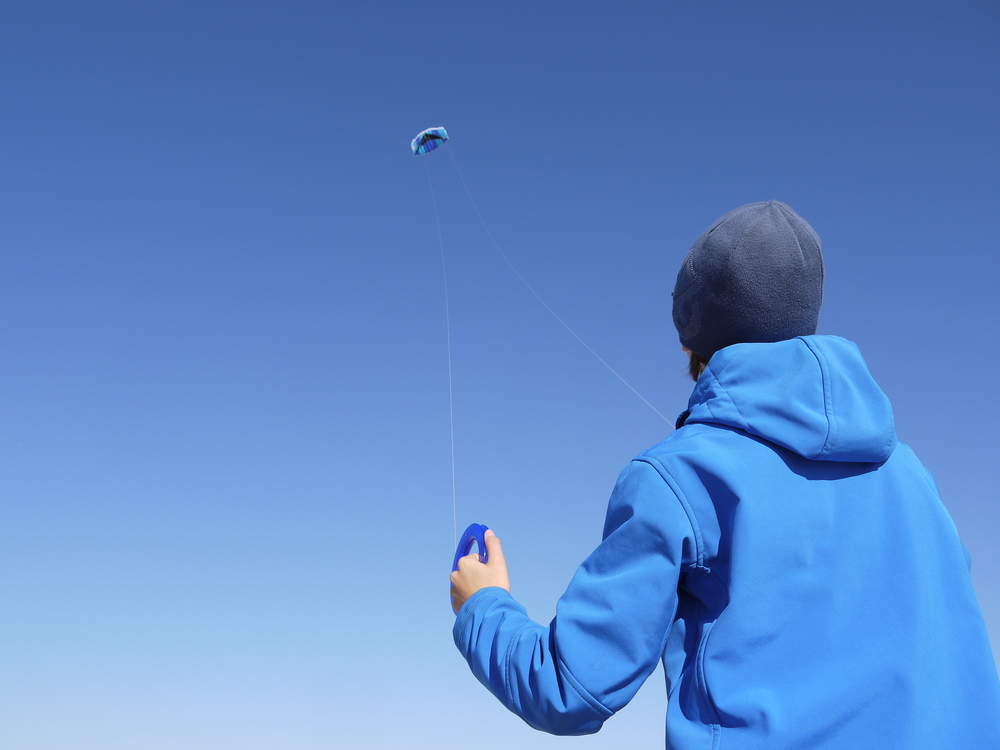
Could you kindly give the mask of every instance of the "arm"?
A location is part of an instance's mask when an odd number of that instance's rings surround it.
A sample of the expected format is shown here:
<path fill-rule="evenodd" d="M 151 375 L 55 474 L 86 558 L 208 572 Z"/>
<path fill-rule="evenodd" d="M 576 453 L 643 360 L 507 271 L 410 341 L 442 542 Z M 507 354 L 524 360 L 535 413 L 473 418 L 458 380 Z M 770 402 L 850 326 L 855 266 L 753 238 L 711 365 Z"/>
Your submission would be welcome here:
<path fill-rule="evenodd" d="M 609 504 L 603 541 L 578 570 L 557 607 L 557 615 L 547 628 L 530 620 L 523 608 L 502 587 L 494 586 L 475 591 L 461 607 L 454 628 L 455 642 L 477 677 L 508 708 L 536 728 L 556 734 L 583 734 L 597 732 L 605 720 L 627 703 L 656 666 L 676 610 L 678 583 L 685 549 L 693 534 L 685 512 L 660 475 L 645 462 L 634 461 L 622 472 Z"/>

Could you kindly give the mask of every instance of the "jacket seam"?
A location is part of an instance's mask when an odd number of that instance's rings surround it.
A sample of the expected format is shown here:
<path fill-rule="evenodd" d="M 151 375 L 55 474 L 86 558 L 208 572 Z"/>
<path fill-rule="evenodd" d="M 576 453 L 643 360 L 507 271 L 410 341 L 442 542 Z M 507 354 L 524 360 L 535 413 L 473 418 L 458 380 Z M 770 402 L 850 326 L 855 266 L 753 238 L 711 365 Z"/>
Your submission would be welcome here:
<path fill-rule="evenodd" d="M 803 337 L 799 337 L 816 360 L 819 368 L 823 385 L 824 413 L 827 419 L 827 434 L 823 444 L 814 458 L 831 455 L 839 436 L 836 419 L 833 410 L 833 403 L 832 382 L 828 377 L 828 370 L 826 366 L 826 360 L 810 341 Z"/>
<path fill-rule="evenodd" d="M 571 688 L 591 710 L 600 717 L 602 710 L 606 715 L 602 718 L 602 722 L 615 713 L 585 690 L 577 687 L 578 680 L 564 663 L 561 658 L 555 655 L 555 664 L 557 672 L 564 674 L 570 678 L 560 680 Z M 512 656 L 524 634 L 523 630 L 519 631 L 509 644 L 504 657 L 504 690 L 508 705 L 515 705 L 514 697 L 509 687 L 515 682 L 511 678 L 511 672 Z"/>
<path fill-rule="evenodd" d="M 679 484 L 660 461 L 652 457 L 643 457 L 635 460 L 647 463 L 659 473 L 669 489 L 678 500 L 687 517 L 695 538 L 697 560 L 694 565 L 684 565 L 682 560 L 681 568 L 695 569 L 699 575 L 710 578 L 728 592 L 728 587 L 705 563 L 704 543 L 700 527 L 692 507 L 683 492 Z M 698 649 L 699 654 L 695 666 L 697 679 L 701 684 L 701 690 L 715 720 L 710 724 L 713 750 L 717 750 L 721 742 L 721 726 L 718 708 L 712 698 L 704 668 L 704 659 L 709 640 L 714 630 L 715 620 L 713 626 Z M 661 641 L 660 652 L 662 654 L 669 635 L 669 628 Z"/>
<path fill-rule="evenodd" d="M 556 655 L 556 667 L 558 671 L 565 674 L 569 679 L 564 679 L 565 682 L 586 704 L 600 716 L 602 711 L 606 713 L 602 720 L 605 720 L 615 713 L 587 691 L 560 657 Z M 579 689 L 576 684 L 580 685 Z"/>
<path fill-rule="evenodd" d="M 459 631 L 458 641 L 464 641 L 465 632 L 470 620 L 473 616 L 472 607 L 469 611 L 464 617 Z"/>
<path fill-rule="evenodd" d="M 705 664 L 710 641 L 718 622 L 719 616 L 710 621 L 710 626 L 707 634 L 704 635 L 699 647 L 698 654 L 696 661 L 696 667 L 706 701 L 714 716 L 713 726 L 721 725 L 721 719 L 718 708 L 712 696 L 712 692 L 709 687 Z"/>
<path fill-rule="evenodd" d="M 687 518 L 695 540 L 696 550 L 696 565 L 704 568 L 704 545 L 703 536 L 692 507 L 678 484 L 662 463 L 653 457 L 645 456 L 634 460 L 650 465 L 661 477 L 667 487 L 679 502 Z"/>
<path fill-rule="evenodd" d="M 883 450 L 886 461 L 891 456 L 893 443 L 898 441 L 898 437 L 895 430 L 894 421 L 894 413 L 890 407 L 889 412 L 889 419 L 890 429 Z"/>
<path fill-rule="evenodd" d="M 477 601 L 468 611 L 465 615 L 462 621 L 458 636 L 458 640 L 464 640 L 464 635 L 469 623 L 474 617 L 474 611 L 478 605 Z M 480 592 L 475 592 L 470 599 L 476 596 Z"/>
<path fill-rule="evenodd" d="M 512 706 L 515 705 L 513 697 L 510 688 L 512 682 L 510 673 L 511 667 L 512 654 L 523 635 L 523 631 L 519 630 L 509 643 L 504 658 L 504 689 L 508 705 Z"/>
<path fill-rule="evenodd" d="M 717 373 L 712 371 L 716 381 L 719 385 L 721 391 L 725 396 L 727 401 L 739 417 L 743 424 L 742 429 L 747 430 L 749 427 L 749 422 L 740 410 L 738 405 L 729 394 L 728 389 L 722 382 L 721 378 L 723 374 L 728 368 L 732 364 L 739 358 L 739 354 L 734 354 L 721 368 Z M 716 419 L 716 415 L 711 411 L 710 400 L 702 403 L 708 409 L 709 413 Z"/>

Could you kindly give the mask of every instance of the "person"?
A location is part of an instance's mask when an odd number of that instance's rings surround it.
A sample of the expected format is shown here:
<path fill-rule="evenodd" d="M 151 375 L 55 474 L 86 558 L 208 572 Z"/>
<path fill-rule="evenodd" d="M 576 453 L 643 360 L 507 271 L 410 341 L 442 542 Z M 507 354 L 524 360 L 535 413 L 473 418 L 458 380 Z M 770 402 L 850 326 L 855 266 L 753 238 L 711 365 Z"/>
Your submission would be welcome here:
<path fill-rule="evenodd" d="M 834 336 L 816 335 L 824 275 L 820 240 L 811 226 L 783 202 L 771 201 L 742 206 L 719 219 L 692 245 L 678 274 L 673 297 L 673 319 L 697 383 L 675 432 L 630 462 L 620 475 L 609 502 L 602 542 L 577 570 L 548 627 L 532 622 L 512 596 L 500 539 L 487 534 L 488 563 L 466 556 L 451 576 L 455 643 L 477 677 L 504 705 L 537 729 L 564 735 L 592 733 L 628 702 L 662 659 L 667 683 L 666 743 L 669 748 L 851 748 L 1000 748 L 1000 683 L 969 573 L 970 561 L 928 471 L 895 433 L 891 408 L 854 344 Z"/>

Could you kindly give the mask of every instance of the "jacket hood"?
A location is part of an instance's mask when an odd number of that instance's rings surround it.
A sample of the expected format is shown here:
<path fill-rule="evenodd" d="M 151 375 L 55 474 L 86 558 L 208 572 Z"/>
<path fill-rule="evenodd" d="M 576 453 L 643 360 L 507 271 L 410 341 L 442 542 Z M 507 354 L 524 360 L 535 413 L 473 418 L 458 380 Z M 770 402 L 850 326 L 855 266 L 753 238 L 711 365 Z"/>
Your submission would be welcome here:
<path fill-rule="evenodd" d="M 691 396 L 685 421 L 718 424 L 739 429 L 790 450 L 807 459 L 844 462 L 882 462 L 890 456 L 896 443 L 893 415 L 888 399 L 872 378 L 856 345 L 840 337 L 828 336 L 805 336 L 774 343 L 736 344 L 717 351 L 700 377 Z"/>

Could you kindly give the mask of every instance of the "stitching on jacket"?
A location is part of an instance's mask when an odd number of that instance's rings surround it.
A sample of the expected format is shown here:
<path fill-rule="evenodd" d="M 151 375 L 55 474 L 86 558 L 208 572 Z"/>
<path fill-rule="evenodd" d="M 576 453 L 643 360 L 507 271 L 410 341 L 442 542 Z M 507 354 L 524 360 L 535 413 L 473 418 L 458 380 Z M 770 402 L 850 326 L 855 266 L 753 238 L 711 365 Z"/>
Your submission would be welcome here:
<path fill-rule="evenodd" d="M 473 619 L 474 615 L 475 606 L 472 606 L 463 619 L 462 624 L 459 630 L 458 639 L 460 641 L 464 639 L 465 632 L 471 619 Z M 475 598 L 480 592 L 476 591 L 469 599 Z M 476 606 L 479 606 L 477 601 Z"/>
<path fill-rule="evenodd" d="M 602 718 L 602 723 L 615 713 L 587 691 L 558 655 L 555 658 L 555 664 L 557 673 L 564 673 L 569 679 L 562 680 L 599 716 L 601 716 L 601 711 L 597 709 L 603 710 L 607 715 Z M 581 685 L 578 689 L 575 683 Z"/>
<path fill-rule="evenodd" d="M 894 441 L 898 441 L 898 437 L 895 430 L 894 421 L 894 413 L 890 404 L 889 415 L 890 428 L 883 452 L 886 461 L 892 453 L 890 449 Z"/>
<path fill-rule="evenodd" d="M 514 637 L 510 641 L 504 657 L 504 689 L 508 706 L 514 706 L 514 700 L 510 688 L 512 682 L 510 674 L 511 670 L 511 656 L 522 636 L 524 631 L 519 629 Z"/>
<path fill-rule="evenodd" d="M 717 418 L 712 409 L 711 403 L 712 399 L 708 397 L 694 405 L 703 407 L 713 419 L 717 419 Z M 714 381 L 719 385 L 720 389 L 723 387 L 720 385 L 717 373 L 708 366 L 705 371 L 709 373 Z M 706 380 L 706 386 L 705 390 L 708 390 Z"/>
<path fill-rule="evenodd" d="M 732 407 L 742 422 L 744 430 L 749 428 L 749 422 L 740 410 L 738 404 L 733 400 L 726 387 L 721 380 L 722 375 L 740 356 L 736 354 L 729 359 L 717 373 L 713 372 L 715 379 L 719 386 L 721 393 L 725 395 L 727 401 Z M 710 414 L 715 418 L 715 416 L 708 402 L 703 403 L 708 409 Z"/>
<path fill-rule="evenodd" d="M 602 723 L 616 713 L 610 709 L 586 691 L 580 682 L 557 654 L 554 654 L 554 664 L 557 676 L 563 684 L 568 685 L 580 698 L 600 719 Z M 519 631 L 511 641 L 504 656 L 504 687 L 508 705 L 514 706 L 515 702 L 509 686 L 513 684 L 511 672 L 512 655 L 525 632 Z M 577 687 L 575 683 L 579 683 L 581 687 Z"/>
<path fill-rule="evenodd" d="M 475 608 L 470 608 L 469 612 L 467 613 L 462 622 L 459 632 L 458 640 L 463 641 L 465 637 L 465 632 L 468 625 L 473 616 L 473 609 Z"/>
<path fill-rule="evenodd" d="M 677 481 L 656 458 L 642 457 L 634 460 L 648 463 L 660 474 L 668 488 L 674 493 L 686 514 L 695 536 L 697 551 L 697 561 L 695 565 L 685 566 L 695 571 L 697 575 L 713 580 L 728 594 L 728 587 L 711 568 L 706 567 L 704 563 L 705 552 L 703 539 L 696 515 Z M 696 681 L 701 683 L 701 691 L 715 718 L 715 722 L 711 724 L 713 750 L 717 750 L 721 742 L 721 728 L 719 712 L 708 687 L 707 677 L 704 673 L 704 657 L 716 620 L 703 642 L 699 644 L 695 665 Z M 669 633 L 669 629 L 661 642 L 660 651 L 662 655 Z"/>
<path fill-rule="evenodd" d="M 706 702 L 714 717 L 713 728 L 721 724 L 719 712 L 711 693 L 705 668 L 705 663 L 710 642 L 719 618 L 718 616 L 713 620 L 707 621 L 708 632 L 703 634 L 697 651 L 695 667 L 697 679 L 701 684 L 701 688 Z"/>
<path fill-rule="evenodd" d="M 704 544 L 700 528 L 693 510 L 677 483 L 661 463 L 656 459 L 648 456 L 634 459 L 634 461 L 647 464 L 659 474 L 667 489 L 675 498 L 681 506 L 688 520 L 696 546 L 696 562 L 692 564 L 685 564 L 682 558 L 679 562 L 679 571 L 692 570 L 699 575 L 712 572 L 704 567 Z M 672 624 L 666 628 L 661 638 L 659 649 L 660 659 L 662 659 L 672 628 Z M 674 612 L 676 615 L 676 604 Z"/>
<path fill-rule="evenodd" d="M 634 461 L 648 464 L 660 475 L 667 487 L 678 500 L 688 519 L 696 545 L 696 563 L 698 567 L 704 567 L 704 545 L 703 536 L 692 507 L 677 482 L 657 459 L 649 456 L 635 458 Z M 683 559 L 680 564 L 683 566 Z"/>
<path fill-rule="evenodd" d="M 815 457 L 830 455 L 838 438 L 838 434 L 835 417 L 833 413 L 833 403 L 832 384 L 827 375 L 826 360 L 810 341 L 803 337 L 799 337 L 807 347 L 817 361 L 820 371 L 823 384 L 824 412 L 827 418 L 828 429 L 826 437 L 820 450 Z"/>

